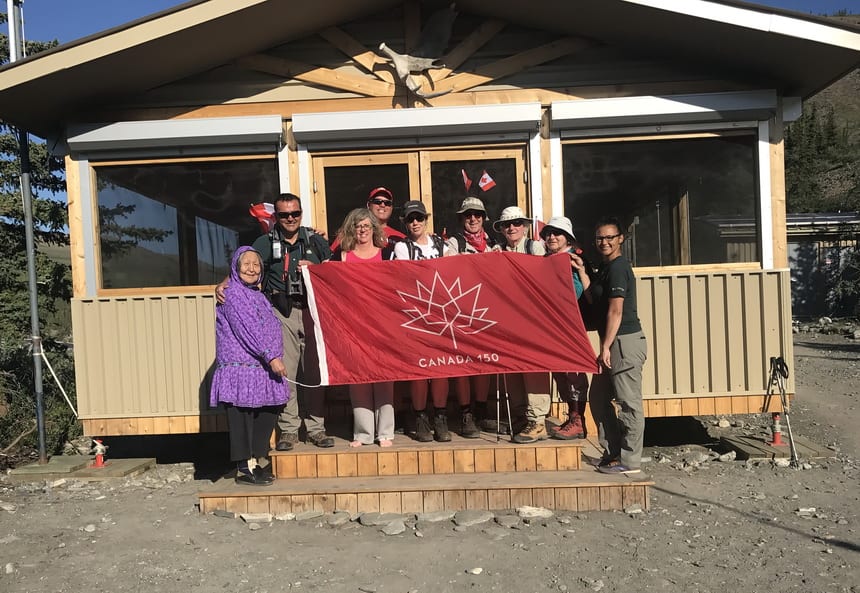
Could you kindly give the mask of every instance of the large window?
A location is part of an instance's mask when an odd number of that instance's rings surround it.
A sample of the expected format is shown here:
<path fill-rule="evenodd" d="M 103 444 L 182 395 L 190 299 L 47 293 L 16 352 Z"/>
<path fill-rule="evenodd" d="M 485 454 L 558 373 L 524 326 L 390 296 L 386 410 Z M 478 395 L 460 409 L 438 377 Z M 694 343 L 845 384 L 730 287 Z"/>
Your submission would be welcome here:
<path fill-rule="evenodd" d="M 97 201 L 100 245 L 102 289 L 203 285 L 218 283 L 228 273 L 230 256 L 238 245 L 249 243 L 260 233 L 259 225 L 248 213 L 249 204 L 261 201 L 271 202 L 279 191 L 276 159 L 253 158 L 244 160 L 210 160 L 130 164 L 96 165 Z"/>
<path fill-rule="evenodd" d="M 619 218 L 627 233 L 626 254 L 635 266 L 659 266 L 759 261 L 760 232 L 757 217 L 756 142 L 753 134 L 686 138 L 672 138 L 565 143 L 563 151 L 565 213 L 574 221 L 575 232 L 586 248 L 592 248 L 593 225 L 600 217 L 610 215 Z"/>

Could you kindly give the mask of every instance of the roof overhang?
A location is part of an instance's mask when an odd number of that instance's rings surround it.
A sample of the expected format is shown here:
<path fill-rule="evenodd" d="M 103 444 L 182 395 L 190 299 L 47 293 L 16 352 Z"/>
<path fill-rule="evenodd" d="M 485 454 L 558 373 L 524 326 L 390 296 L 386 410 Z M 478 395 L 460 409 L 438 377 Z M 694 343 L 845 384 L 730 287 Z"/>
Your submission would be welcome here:
<path fill-rule="evenodd" d="M 202 72 L 245 55 L 256 53 L 341 23 L 376 14 L 400 4 L 402 0 L 318 0 L 309 3 L 280 0 L 197 0 L 82 40 L 67 44 L 0 69 L 0 117 L 44 137 L 59 130 L 81 113 L 130 99 L 158 86 Z M 731 0 L 535 0 L 458 0 L 458 10 L 567 35 L 580 35 L 634 52 L 645 52 L 737 71 L 752 80 L 762 79 L 782 94 L 806 98 L 860 65 L 860 28 L 832 21 Z"/>

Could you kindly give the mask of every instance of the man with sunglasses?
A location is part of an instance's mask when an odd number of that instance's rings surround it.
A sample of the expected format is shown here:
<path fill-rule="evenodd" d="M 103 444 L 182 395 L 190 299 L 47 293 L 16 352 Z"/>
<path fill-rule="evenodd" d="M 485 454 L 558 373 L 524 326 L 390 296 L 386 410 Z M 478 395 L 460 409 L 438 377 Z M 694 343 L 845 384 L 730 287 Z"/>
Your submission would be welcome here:
<path fill-rule="evenodd" d="M 388 222 L 391 218 L 394 208 L 394 202 L 393 193 L 386 188 L 381 186 L 375 188 L 370 191 L 366 205 L 367 209 L 375 216 L 380 223 L 383 231 L 388 242 L 388 247 L 393 249 L 394 245 L 405 238 L 405 234 L 389 226 Z M 331 250 L 336 250 L 339 246 L 340 240 L 337 236 L 331 246 Z"/>
<path fill-rule="evenodd" d="M 393 212 L 394 197 L 391 191 L 384 187 L 377 187 L 370 191 L 367 204 L 367 208 L 374 214 L 381 224 L 386 237 L 389 243 L 389 247 L 393 247 L 395 243 L 405 238 L 405 234 L 389 226 L 388 224 Z"/>
<path fill-rule="evenodd" d="M 630 474 L 639 472 L 643 445 L 645 423 L 642 394 L 642 370 L 647 354 L 647 344 L 638 315 L 635 277 L 630 263 L 622 252 L 625 235 L 617 218 L 609 217 L 599 220 L 595 227 L 595 245 L 602 259 L 597 278 L 583 294 L 596 305 L 602 320 L 598 328 L 600 340 L 600 353 L 597 360 L 602 372 L 593 376 L 589 399 L 593 417 L 598 427 L 600 445 L 605 450 L 598 466 L 598 472 L 610 474 Z M 613 398 L 617 404 L 618 412 L 613 402 Z"/>
<path fill-rule="evenodd" d="M 278 196 L 274 202 L 276 225 L 270 233 L 259 237 L 251 246 L 264 256 L 263 289 L 275 309 L 276 316 L 281 322 L 284 345 L 283 361 L 287 371 L 287 376 L 297 396 L 290 399 L 278 419 L 279 437 L 275 448 L 280 451 L 290 451 L 298 441 L 298 434 L 303 418 L 307 432 L 307 442 L 323 448 L 333 447 L 335 441 L 325 433 L 324 419 L 325 411 L 324 388 L 296 387 L 294 381 L 317 386 L 320 382 L 319 364 L 311 316 L 307 308 L 307 298 L 300 270 L 301 266 L 318 264 L 331 258 L 331 251 L 326 240 L 311 229 L 301 226 L 303 212 L 300 197 L 287 193 Z"/>

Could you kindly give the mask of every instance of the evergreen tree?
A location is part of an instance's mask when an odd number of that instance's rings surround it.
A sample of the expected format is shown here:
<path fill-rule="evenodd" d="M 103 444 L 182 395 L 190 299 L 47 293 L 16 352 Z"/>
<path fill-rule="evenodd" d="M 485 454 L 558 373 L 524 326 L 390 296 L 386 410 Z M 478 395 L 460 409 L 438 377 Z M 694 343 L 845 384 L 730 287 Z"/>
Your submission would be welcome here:
<path fill-rule="evenodd" d="M 20 184 L 20 168 L 18 131 L 0 119 L 0 254 L 0 329 L 0 452 L 17 440 L 18 447 L 35 444 L 35 403 L 30 328 L 29 293 L 23 205 Z M 66 207 L 55 195 L 65 190 L 62 161 L 50 155 L 44 143 L 31 141 L 30 150 L 34 228 L 36 240 L 36 271 L 39 290 L 38 299 L 44 352 L 70 396 L 74 396 L 73 358 L 70 350 L 71 332 L 68 309 L 71 287 L 69 266 L 48 257 L 45 252 L 49 247 L 68 246 Z M 77 429 L 74 417 L 49 372 L 45 368 L 44 387 L 45 415 L 48 450 L 53 452 L 64 443 L 69 433 Z M 30 55 L 55 46 L 56 42 L 27 42 L 25 50 Z M 0 62 L 7 63 L 9 56 L 8 36 L 0 34 Z M 0 26 L 6 22 L 6 14 L 0 14 Z"/>

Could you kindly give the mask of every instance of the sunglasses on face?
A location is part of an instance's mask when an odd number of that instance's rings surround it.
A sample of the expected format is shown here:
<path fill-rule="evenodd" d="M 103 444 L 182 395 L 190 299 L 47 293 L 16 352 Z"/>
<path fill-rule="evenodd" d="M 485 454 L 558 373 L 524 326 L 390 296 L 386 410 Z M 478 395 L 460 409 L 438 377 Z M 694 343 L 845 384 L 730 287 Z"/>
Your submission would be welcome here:
<path fill-rule="evenodd" d="M 485 215 L 484 214 L 483 212 L 477 211 L 466 211 L 461 215 L 465 218 L 476 218 L 483 219 Z"/>
<path fill-rule="evenodd" d="M 504 229 L 506 229 L 512 226 L 516 227 L 520 227 L 524 226 L 524 222 L 520 220 L 515 220 L 517 221 L 511 221 L 503 222 L 500 226 Z"/>
<path fill-rule="evenodd" d="M 364 223 L 362 224 L 357 224 L 355 225 L 355 229 L 359 231 L 366 230 L 370 230 L 373 228 L 371 224 Z"/>
<path fill-rule="evenodd" d="M 390 207 L 394 204 L 391 200 L 381 199 L 373 199 L 368 202 L 371 204 L 379 206 Z"/>
<path fill-rule="evenodd" d="M 278 219 L 287 219 L 291 218 L 296 219 L 300 218 L 302 215 L 302 210 L 294 211 L 277 212 L 276 214 Z"/>
<path fill-rule="evenodd" d="M 595 242 L 599 244 L 603 242 L 610 242 L 621 236 L 620 234 L 614 234 L 616 235 L 596 236 L 595 238 Z"/>
<path fill-rule="evenodd" d="M 418 222 L 422 222 L 426 221 L 427 217 L 423 215 L 411 215 L 406 218 L 405 221 L 407 224 L 410 223 L 417 221 Z"/>

